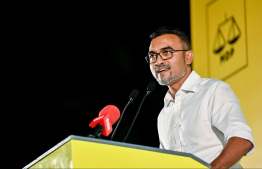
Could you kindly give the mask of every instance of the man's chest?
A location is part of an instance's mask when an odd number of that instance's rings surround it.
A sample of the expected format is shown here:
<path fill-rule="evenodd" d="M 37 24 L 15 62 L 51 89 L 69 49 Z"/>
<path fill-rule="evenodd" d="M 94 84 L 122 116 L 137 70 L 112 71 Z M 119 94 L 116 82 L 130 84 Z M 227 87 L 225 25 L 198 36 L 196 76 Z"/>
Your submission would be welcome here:
<path fill-rule="evenodd" d="M 212 128 L 210 120 L 209 113 L 207 108 L 207 104 L 209 104 L 207 96 L 199 94 L 191 93 L 182 94 L 177 96 L 174 100 L 170 101 L 162 110 L 159 116 L 158 123 L 158 127 L 160 138 L 165 139 L 168 145 L 171 142 L 179 142 L 179 144 L 194 144 L 195 140 L 202 136 L 200 135 L 212 131 Z"/>

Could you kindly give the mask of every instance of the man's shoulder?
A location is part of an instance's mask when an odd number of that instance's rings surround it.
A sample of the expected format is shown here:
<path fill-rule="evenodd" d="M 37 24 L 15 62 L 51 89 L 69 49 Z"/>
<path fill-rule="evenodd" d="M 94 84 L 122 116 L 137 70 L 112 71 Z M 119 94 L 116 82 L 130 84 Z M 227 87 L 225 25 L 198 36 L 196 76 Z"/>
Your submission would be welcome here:
<path fill-rule="evenodd" d="M 214 89 L 223 88 L 227 87 L 226 88 L 230 87 L 227 83 L 221 80 L 213 78 L 202 78 L 201 76 L 199 83 L 199 87 L 202 88 L 206 88 L 216 90 Z"/>
<path fill-rule="evenodd" d="M 218 79 L 212 78 L 205 78 L 201 77 L 200 79 L 200 83 L 204 83 L 208 85 L 212 85 L 223 84 L 227 84 L 223 81 Z"/>
<path fill-rule="evenodd" d="M 226 84 L 226 85 L 228 84 L 223 81 L 215 78 L 208 78 L 202 77 L 199 75 L 193 70 L 192 72 L 192 76 L 197 77 L 198 77 L 197 81 L 199 82 L 197 83 L 208 85 L 206 86 L 211 86 L 221 84 Z"/>

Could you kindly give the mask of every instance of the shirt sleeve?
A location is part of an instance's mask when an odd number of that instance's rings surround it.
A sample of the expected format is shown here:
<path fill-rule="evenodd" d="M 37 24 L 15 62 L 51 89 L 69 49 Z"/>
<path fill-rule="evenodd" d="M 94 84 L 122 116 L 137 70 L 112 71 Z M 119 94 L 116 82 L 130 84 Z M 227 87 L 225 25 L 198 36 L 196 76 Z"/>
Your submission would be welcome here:
<path fill-rule="evenodd" d="M 253 147 L 246 155 L 251 154 L 254 150 L 254 142 L 251 128 L 248 126 L 243 113 L 238 99 L 229 85 L 224 82 L 220 81 L 216 84 L 216 85 L 211 96 L 209 104 L 209 108 L 211 113 L 211 121 L 212 125 L 222 132 L 224 134 L 224 138 L 226 142 L 232 137 L 240 137 L 250 141 L 253 145 Z"/>

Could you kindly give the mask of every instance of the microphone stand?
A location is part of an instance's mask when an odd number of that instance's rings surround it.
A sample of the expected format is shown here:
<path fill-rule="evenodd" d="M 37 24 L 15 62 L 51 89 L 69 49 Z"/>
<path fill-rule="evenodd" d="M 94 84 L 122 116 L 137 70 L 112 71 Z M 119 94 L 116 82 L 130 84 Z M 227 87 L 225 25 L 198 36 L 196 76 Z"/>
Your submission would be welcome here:
<path fill-rule="evenodd" d="M 95 126 L 96 127 L 92 129 L 92 134 L 88 134 L 87 137 L 94 138 L 100 138 L 101 134 L 101 132 L 102 132 L 104 128 L 101 124 L 98 124 Z"/>

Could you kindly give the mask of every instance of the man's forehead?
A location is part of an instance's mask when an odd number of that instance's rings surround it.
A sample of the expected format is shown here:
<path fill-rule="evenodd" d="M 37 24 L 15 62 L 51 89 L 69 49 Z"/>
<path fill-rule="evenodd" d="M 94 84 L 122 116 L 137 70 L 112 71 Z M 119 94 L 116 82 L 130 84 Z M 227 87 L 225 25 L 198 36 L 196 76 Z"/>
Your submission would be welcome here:
<path fill-rule="evenodd" d="M 165 46 L 167 47 L 163 47 L 159 49 L 159 51 L 172 50 L 173 50 L 175 49 L 169 46 Z M 151 50 L 149 48 L 149 53 L 157 53 L 157 51 Z"/>

